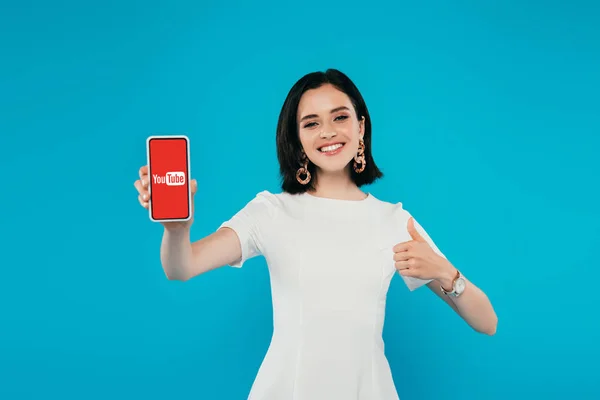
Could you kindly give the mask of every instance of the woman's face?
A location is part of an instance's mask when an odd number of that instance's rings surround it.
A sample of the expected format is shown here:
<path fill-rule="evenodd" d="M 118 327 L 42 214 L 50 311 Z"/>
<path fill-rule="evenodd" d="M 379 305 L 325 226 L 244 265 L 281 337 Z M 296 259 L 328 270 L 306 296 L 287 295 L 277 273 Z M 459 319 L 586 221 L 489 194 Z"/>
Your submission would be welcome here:
<path fill-rule="evenodd" d="M 359 121 L 349 97 L 330 84 L 326 84 L 316 89 L 310 90 L 304 93 L 300 101 L 297 114 L 299 138 L 305 152 L 310 161 L 323 171 L 330 173 L 341 172 L 355 156 L 358 150 L 359 140 L 363 138 L 364 132 L 364 119 Z"/>

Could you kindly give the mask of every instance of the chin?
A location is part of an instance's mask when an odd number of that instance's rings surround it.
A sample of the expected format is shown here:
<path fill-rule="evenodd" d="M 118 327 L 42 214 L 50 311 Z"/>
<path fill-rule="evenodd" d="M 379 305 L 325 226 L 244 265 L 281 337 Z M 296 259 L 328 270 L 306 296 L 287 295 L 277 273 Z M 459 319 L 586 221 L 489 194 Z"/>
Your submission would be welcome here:
<path fill-rule="evenodd" d="M 351 160 L 341 159 L 336 161 L 332 160 L 328 162 L 326 161 L 318 160 L 321 161 L 315 164 L 319 170 L 329 174 L 340 173 L 344 171 L 348 168 L 349 164 Z"/>

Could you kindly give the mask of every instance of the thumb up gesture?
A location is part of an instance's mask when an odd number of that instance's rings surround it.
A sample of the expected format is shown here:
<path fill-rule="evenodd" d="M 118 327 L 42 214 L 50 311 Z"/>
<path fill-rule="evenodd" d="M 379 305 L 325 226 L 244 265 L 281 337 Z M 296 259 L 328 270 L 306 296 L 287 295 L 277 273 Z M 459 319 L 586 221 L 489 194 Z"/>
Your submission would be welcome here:
<path fill-rule="evenodd" d="M 414 218 L 410 217 L 407 228 L 412 240 L 398 244 L 393 247 L 395 266 L 401 276 L 412 277 L 425 280 L 434 279 L 442 279 L 448 275 L 448 271 L 453 268 L 449 261 L 435 252 L 423 236 L 416 230 Z"/>

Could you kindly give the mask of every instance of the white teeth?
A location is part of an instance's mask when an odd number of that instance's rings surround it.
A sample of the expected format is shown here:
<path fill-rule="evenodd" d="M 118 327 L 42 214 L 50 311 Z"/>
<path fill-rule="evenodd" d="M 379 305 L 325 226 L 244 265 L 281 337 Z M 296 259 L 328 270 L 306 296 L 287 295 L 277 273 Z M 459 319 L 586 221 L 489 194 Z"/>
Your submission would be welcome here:
<path fill-rule="evenodd" d="M 319 150 L 322 152 L 326 152 L 333 151 L 343 146 L 342 144 L 336 144 L 334 145 L 323 147 Z"/>

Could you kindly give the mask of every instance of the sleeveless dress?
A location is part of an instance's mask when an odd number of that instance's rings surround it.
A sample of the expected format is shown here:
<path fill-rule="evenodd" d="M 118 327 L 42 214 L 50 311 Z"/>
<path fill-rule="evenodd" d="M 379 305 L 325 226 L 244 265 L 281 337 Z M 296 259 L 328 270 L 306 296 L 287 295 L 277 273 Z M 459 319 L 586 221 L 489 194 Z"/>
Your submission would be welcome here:
<path fill-rule="evenodd" d="M 270 345 L 250 391 L 249 400 L 399 400 L 385 352 L 382 336 L 387 292 L 391 280 L 397 272 L 394 266 L 392 246 L 411 239 L 406 227 L 410 215 L 400 204 L 380 201 L 370 194 L 365 200 L 355 201 L 319 198 L 308 194 L 271 193 L 263 190 L 229 220 L 219 226 L 234 229 L 241 243 L 243 257 L 231 266 L 241 268 L 248 259 L 261 255 L 265 257 L 268 266 L 272 293 L 274 328 Z M 401 277 L 410 291 L 430 282 L 414 278 Z M 443 255 L 419 224 L 415 223 L 416 228 L 438 254 Z"/>

